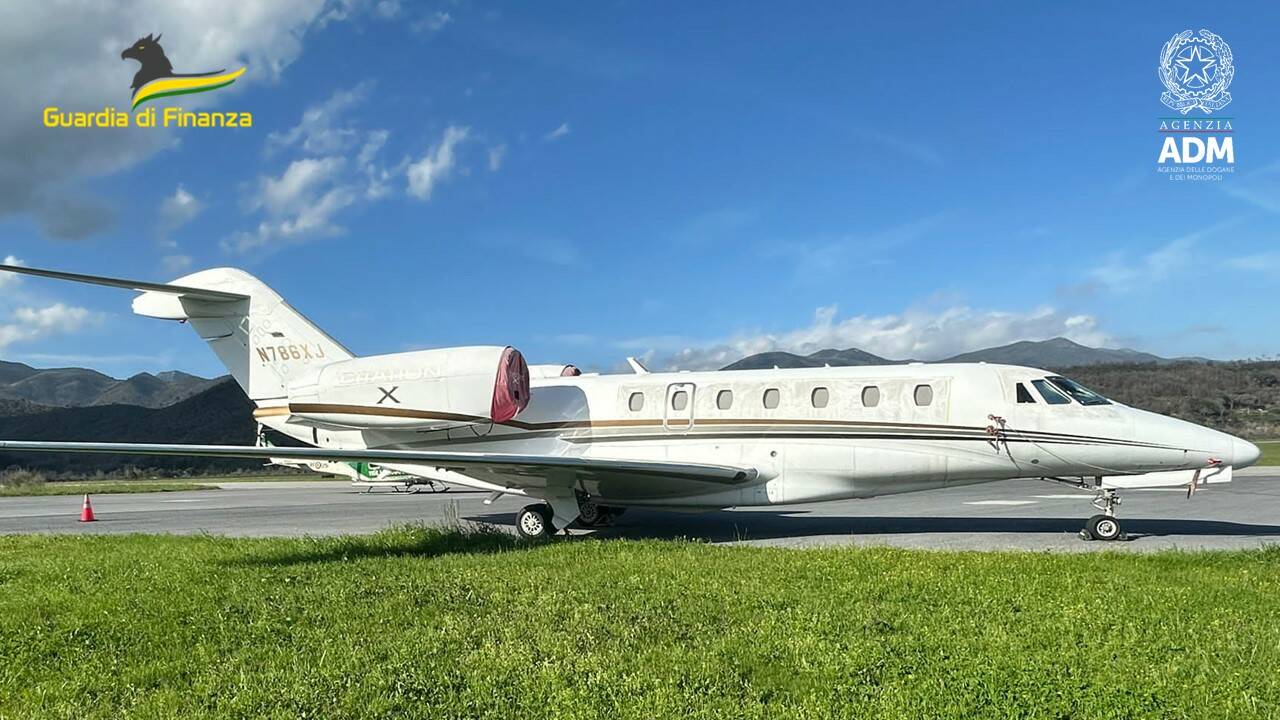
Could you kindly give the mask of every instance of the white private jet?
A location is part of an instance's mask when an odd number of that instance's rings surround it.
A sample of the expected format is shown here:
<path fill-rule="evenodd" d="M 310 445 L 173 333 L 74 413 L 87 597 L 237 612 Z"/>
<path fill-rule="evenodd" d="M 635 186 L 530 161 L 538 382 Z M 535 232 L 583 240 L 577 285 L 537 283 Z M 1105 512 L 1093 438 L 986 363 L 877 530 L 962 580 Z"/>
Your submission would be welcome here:
<path fill-rule="evenodd" d="M 1233 469 L 1256 463 L 1260 449 L 1245 440 L 1194 424 L 1121 405 L 1051 372 L 1027 367 L 980 364 L 936 364 L 742 371 L 651 373 L 632 360 L 634 374 L 582 374 L 569 365 L 529 365 L 512 346 L 462 347 L 357 357 L 310 322 L 261 281 L 238 269 L 208 269 L 162 284 L 0 265 L 4 271 L 141 291 L 132 304 L 137 315 L 189 323 L 208 344 L 253 402 L 256 421 L 313 447 L 280 447 L 0 441 L 0 450 L 226 457 L 372 463 L 420 477 L 538 500 L 519 511 L 515 527 L 523 537 L 541 537 L 577 523 L 595 527 L 627 507 L 714 509 L 862 498 L 1019 478 L 1043 478 L 1095 490 L 1098 513 L 1088 519 L 1081 537 L 1112 541 L 1123 535 L 1115 511 L 1121 489 L 1186 486 L 1230 481 Z"/>

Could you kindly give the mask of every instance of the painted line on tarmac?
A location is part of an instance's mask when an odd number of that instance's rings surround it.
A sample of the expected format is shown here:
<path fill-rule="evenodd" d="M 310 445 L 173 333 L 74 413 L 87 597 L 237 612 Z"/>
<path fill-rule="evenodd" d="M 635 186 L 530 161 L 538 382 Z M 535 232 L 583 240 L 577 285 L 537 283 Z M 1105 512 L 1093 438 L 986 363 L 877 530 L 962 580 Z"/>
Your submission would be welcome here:
<path fill-rule="evenodd" d="M 972 501 L 966 502 L 963 504 L 982 506 L 990 505 L 1001 506 L 1013 506 L 1037 504 L 1036 500 L 985 500 L 981 501 Z"/>

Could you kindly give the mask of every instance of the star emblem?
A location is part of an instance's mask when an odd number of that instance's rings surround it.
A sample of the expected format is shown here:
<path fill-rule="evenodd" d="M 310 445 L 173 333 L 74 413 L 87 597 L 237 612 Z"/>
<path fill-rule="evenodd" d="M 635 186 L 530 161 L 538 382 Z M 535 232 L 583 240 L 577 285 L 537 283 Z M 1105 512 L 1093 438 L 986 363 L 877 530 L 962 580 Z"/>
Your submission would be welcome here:
<path fill-rule="evenodd" d="M 1175 63 L 1183 72 L 1181 79 L 1181 83 L 1189 87 L 1196 88 L 1203 87 L 1209 84 L 1209 75 L 1211 70 L 1217 63 L 1216 58 L 1210 53 L 1204 53 L 1200 44 L 1194 44 L 1189 51 L 1179 56 Z"/>

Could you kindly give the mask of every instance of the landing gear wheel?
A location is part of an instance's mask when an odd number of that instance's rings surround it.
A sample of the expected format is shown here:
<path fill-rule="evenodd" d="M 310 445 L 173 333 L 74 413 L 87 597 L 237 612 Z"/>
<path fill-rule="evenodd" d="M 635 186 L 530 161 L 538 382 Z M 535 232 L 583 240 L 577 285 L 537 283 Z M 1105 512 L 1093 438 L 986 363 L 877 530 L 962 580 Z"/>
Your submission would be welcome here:
<path fill-rule="evenodd" d="M 1087 522 L 1084 531 L 1090 538 L 1103 541 L 1113 541 L 1119 539 L 1122 535 L 1120 523 L 1115 517 L 1103 514 L 1091 516 Z"/>
<path fill-rule="evenodd" d="M 552 523 L 553 512 L 549 505 L 543 504 L 536 504 L 524 507 L 518 512 L 516 520 L 516 528 L 519 535 L 526 539 L 542 539 L 551 535 L 554 531 Z"/>
<path fill-rule="evenodd" d="M 612 514 L 609 509 L 589 500 L 579 502 L 579 513 L 578 522 L 582 527 L 592 528 L 607 524 L 611 518 Z"/>

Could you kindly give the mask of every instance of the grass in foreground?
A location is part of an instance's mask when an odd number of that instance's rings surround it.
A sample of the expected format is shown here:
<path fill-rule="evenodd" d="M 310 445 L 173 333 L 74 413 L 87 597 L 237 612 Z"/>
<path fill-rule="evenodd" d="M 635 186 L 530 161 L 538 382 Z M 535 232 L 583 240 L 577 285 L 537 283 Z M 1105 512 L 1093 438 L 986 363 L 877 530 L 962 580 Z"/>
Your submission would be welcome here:
<path fill-rule="evenodd" d="M 852 548 L 798 551 L 666 542 L 578 541 L 526 546 L 498 532 L 403 529 L 365 537 L 288 540 L 240 540 L 209 537 L 5 537 L 0 545 L 0 717 L 410 717 L 439 718 L 1008 717 L 1275 717 L 1280 711 L 1280 552 L 1115 554 L 950 553 Z"/>
<path fill-rule="evenodd" d="M 1280 464 L 1280 440 L 1274 440 L 1270 441 L 1261 441 L 1257 443 L 1262 452 L 1258 465 L 1276 466 Z"/>
<path fill-rule="evenodd" d="M 0 486 L 0 497 L 101 494 L 189 491 L 194 490 L 218 490 L 217 486 L 186 482 L 109 481 L 102 482 L 49 482 L 38 484 L 12 486 Z"/>

